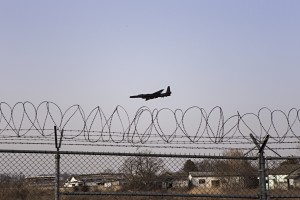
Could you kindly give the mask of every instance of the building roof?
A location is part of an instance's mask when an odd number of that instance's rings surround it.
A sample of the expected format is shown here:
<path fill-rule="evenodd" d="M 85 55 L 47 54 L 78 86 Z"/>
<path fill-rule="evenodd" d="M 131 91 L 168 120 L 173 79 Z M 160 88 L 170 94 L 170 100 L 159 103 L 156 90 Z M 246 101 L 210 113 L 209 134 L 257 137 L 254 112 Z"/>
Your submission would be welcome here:
<path fill-rule="evenodd" d="M 287 179 L 296 179 L 300 177 L 300 166 L 299 168 L 290 173 L 286 178 Z"/>
<path fill-rule="evenodd" d="M 229 177 L 241 177 L 247 175 L 247 174 L 236 171 L 229 170 L 231 171 L 218 171 L 220 172 L 205 171 L 189 172 L 189 175 L 193 177 L 226 177 L 224 176 Z M 248 175 L 254 175 L 250 171 Z"/>
<path fill-rule="evenodd" d="M 269 170 L 268 173 L 270 175 L 288 175 L 295 171 L 296 170 L 300 168 L 300 165 L 298 164 L 283 164 L 285 165 L 281 165 L 275 168 Z"/>
<path fill-rule="evenodd" d="M 25 179 L 54 179 L 55 177 L 56 176 L 47 175 L 44 175 L 40 176 L 33 176 L 25 177 Z"/>
<path fill-rule="evenodd" d="M 189 172 L 189 176 L 190 175 L 193 177 L 206 177 L 210 176 L 210 177 L 215 175 L 215 173 L 213 172 L 208 172 L 200 171 L 202 172 L 198 171 L 196 172 Z"/>
<path fill-rule="evenodd" d="M 161 174 L 160 178 L 167 181 L 175 181 L 175 180 L 177 181 L 188 180 L 188 176 L 187 178 L 186 174 L 178 174 L 174 173 L 176 174 L 170 173 L 166 173 L 162 175 Z"/>
<path fill-rule="evenodd" d="M 113 174 L 115 173 L 105 173 L 101 174 L 93 174 L 75 175 L 71 176 L 67 181 L 68 181 L 73 177 L 77 179 L 77 180 L 86 181 L 96 181 L 101 182 L 106 181 L 110 180 L 108 181 L 124 180 L 124 174 L 119 173 Z"/>
<path fill-rule="evenodd" d="M 34 184 L 44 185 L 49 184 L 53 184 L 55 181 L 55 176 L 47 176 L 41 175 L 43 176 L 38 176 L 26 177 L 25 180 L 27 183 Z"/>

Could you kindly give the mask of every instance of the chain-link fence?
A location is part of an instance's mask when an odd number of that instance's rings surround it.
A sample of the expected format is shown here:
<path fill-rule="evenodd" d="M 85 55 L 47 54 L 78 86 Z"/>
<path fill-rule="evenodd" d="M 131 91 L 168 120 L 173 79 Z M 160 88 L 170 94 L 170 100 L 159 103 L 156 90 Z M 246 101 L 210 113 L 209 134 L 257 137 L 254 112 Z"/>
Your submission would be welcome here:
<path fill-rule="evenodd" d="M 54 200 L 54 191 L 55 171 L 54 158 L 52 154 L 39 152 L 30 152 L 4 151 L 0 151 L 0 199 L 3 200 L 43 199 L 48 200 Z"/>
<path fill-rule="evenodd" d="M 268 196 L 275 199 L 284 198 L 290 198 L 294 197 L 296 199 L 300 199 L 300 157 L 267 157 L 266 160 L 267 169 L 266 172 L 266 184 L 268 192 Z"/>
<path fill-rule="evenodd" d="M 59 199 L 65 200 L 74 199 L 138 199 L 226 199 L 263 199 L 259 182 L 260 170 L 258 157 L 230 156 L 173 155 L 157 154 L 151 154 L 147 152 L 135 153 L 104 153 L 82 152 L 60 152 L 58 157 L 56 151 L 22 151 L 0 150 L 0 199 L 6 200 L 13 199 Z M 268 199 L 300 198 L 300 171 L 299 158 L 273 158 L 266 158 L 266 191 Z M 60 186 L 56 194 L 55 186 Z M 58 162 L 60 170 L 56 168 Z M 59 185 L 55 184 L 57 179 Z"/>
<path fill-rule="evenodd" d="M 139 200 L 166 199 L 259 199 L 263 200 L 274 199 L 300 199 L 300 157 L 279 157 L 288 154 L 298 155 L 299 149 L 299 137 L 296 133 L 300 130 L 299 109 L 291 109 L 287 112 L 265 108 L 261 108 L 257 113 L 235 114 L 225 118 L 221 106 L 206 111 L 202 108 L 194 106 L 184 110 L 179 109 L 173 110 L 167 108 L 150 110 L 146 107 L 140 107 L 132 118 L 122 106 L 117 106 L 111 115 L 105 115 L 103 111 L 99 106 L 85 113 L 79 105 L 74 105 L 64 110 L 54 103 L 45 101 L 36 106 L 30 102 L 19 102 L 12 106 L 4 102 L 0 102 L 0 140 L 1 148 L 11 148 L 11 145 L 26 145 L 26 148 L 34 148 L 47 149 L 55 143 L 56 151 L 0 150 L 0 200 L 19 199 L 91 200 L 96 199 L 135 199 Z M 173 151 L 182 151 L 188 152 L 219 153 L 223 156 L 185 155 L 180 155 Z M 137 149 L 150 149 L 156 152 L 116 153 L 120 148 L 127 148 L 129 152 L 133 152 Z M 62 140 L 66 149 L 74 147 L 88 152 L 71 152 L 61 151 Z M 172 152 L 172 155 L 158 154 L 159 151 L 166 152 Z M 267 155 L 277 155 L 277 157 L 264 157 L 265 150 Z M 249 157 L 254 152 L 258 152 L 257 156 Z M 103 153 L 109 151 L 114 153 Z"/>

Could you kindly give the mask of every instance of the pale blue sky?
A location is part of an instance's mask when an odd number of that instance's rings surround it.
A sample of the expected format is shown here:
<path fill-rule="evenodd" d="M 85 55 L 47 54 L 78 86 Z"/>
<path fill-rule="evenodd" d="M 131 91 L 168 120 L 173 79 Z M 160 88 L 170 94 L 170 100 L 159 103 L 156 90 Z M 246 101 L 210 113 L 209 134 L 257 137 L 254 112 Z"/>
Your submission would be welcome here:
<path fill-rule="evenodd" d="M 194 105 L 208 109 L 218 105 L 231 114 L 239 110 L 249 112 L 257 112 L 260 107 L 267 106 L 273 109 L 300 108 L 299 86 L 300 82 L 300 1 L 254 0 L 243 1 L 235 0 L 222 1 L 150 0 L 110 0 L 84 1 L 66 0 L 62 1 L 18 0 L 0 0 L 0 35 L 1 101 L 13 104 L 19 101 L 30 101 L 37 104 L 45 100 L 67 107 L 74 104 L 79 104 L 87 110 L 99 106 L 109 111 L 118 105 L 122 105 L 130 112 L 134 112 L 141 106 L 145 105 L 151 108 L 186 108 Z M 169 84 L 173 92 L 171 97 L 144 102 L 138 99 L 129 99 L 130 95 L 151 92 L 166 88 Z"/>

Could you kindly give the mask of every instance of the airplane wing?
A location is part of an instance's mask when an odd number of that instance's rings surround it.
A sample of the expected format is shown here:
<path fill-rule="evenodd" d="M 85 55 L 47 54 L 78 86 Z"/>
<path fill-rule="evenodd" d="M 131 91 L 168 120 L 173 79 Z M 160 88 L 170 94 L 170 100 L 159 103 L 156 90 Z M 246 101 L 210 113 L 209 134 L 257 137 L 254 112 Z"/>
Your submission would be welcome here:
<path fill-rule="evenodd" d="M 163 92 L 163 88 L 162 90 L 160 90 L 154 93 L 150 94 L 151 95 L 155 95 L 153 96 L 158 95 L 159 95 Z"/>
<path fill-rule="evenodd" d="M 129 97 L 131 98 L 144 98 L 144 95 L 146 94 L 138 94 L 140 95 L 135 95 Z"/>
<path fill-rule="evenodd" d="M 160 97 L 160 96 L 162 93 L 163 89 L 161 90 L 160 90 L 154 93 L 145 95 L 144 99 L 147 101 L 148 100 Z"/>

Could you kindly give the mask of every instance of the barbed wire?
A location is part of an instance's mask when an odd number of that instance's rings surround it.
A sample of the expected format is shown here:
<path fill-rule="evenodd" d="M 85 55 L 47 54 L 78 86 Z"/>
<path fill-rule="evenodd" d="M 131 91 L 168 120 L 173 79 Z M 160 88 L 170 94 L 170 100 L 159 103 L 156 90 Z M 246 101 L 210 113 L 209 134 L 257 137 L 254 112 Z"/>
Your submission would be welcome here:
<path fill-rule="evenodd" d="M 36 106 L 32 103 L 27 101 L 25 102 L 19 102 L 11 106 L 5 102 L 0 102 L 0 140 L 18 140 L 15 138 L 30 140 L 38 139 L 48 141 L 54 141 L 54 125 L 60 131 L 64 130 L 63 140 L 68 141 L 82 141 L 90 143 L 105 143 L 154 144 L 242 144 L 253 143 L 249 136 L 250 132 L 258 141 L 262 141 L 266 134 L 270 134 L 270 143 L 276 144 L 289 143 L 299 143 L 300 139 L 299 131 L 300 127 L 299 109 L 293 108 L 286 112 L 279 110 L 274 110 L 264 107 L 259 109 L 257 113 L 250 113 L 240 114 L 239 112 L 226 118 L 221 107 L 217 106 L 208 111 L 195 105 L 185 110 L 178 109 L 172 110 L 168 108 L 156 109 L 152 110 L 144 106 L 139 108 L 131 118 L 129 114 L 123 106 L 117 106 L 110 115 L 105 115 L 104 111 L 98 106 L 86 113 L 84 111 L 80 105 L 73 105 L 69 107 L 64 111 L 56 104 L 49 101 L 44 101 Z"/>

